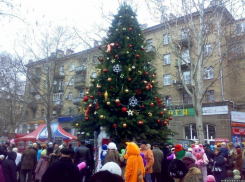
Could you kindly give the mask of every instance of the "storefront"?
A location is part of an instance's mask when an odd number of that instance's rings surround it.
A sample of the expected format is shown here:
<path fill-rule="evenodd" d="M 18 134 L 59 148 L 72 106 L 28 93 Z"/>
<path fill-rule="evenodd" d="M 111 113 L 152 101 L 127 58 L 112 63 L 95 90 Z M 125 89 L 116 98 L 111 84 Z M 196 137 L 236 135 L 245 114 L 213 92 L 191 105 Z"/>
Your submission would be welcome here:
<path fill-rule="evenodd" d="M 245 147 L 245 112 L 243 112 L 231 111 L 231 119 L 232 135 L 232 140 L 235 146 L 235 147 L 239 145 L 240 146 L 244 145 Z"/>

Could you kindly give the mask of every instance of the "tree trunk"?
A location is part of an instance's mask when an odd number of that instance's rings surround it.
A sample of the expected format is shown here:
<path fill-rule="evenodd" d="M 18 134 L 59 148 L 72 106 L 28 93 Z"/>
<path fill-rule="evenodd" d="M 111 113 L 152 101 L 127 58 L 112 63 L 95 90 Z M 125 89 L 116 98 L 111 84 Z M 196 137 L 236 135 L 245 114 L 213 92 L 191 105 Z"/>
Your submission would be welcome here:
<path fill-rule="evenodd" d="M 204 144 L 204 134 L 203 130 L 202 115 L 202 104 L 201 102 L 197 102 L 196 105 L 196 110 L 195 114 L 196 122 L 196 127 L 198 139 L 198 143 L 200 144 Z"/>
<path fill-rule="evenodd" d="M 52 135 L 51 124 L 50 111 L 51 110 L 47 110 L 47 125 L 48 137 L 48 141 L 51 142 L 52 140 Z"/>

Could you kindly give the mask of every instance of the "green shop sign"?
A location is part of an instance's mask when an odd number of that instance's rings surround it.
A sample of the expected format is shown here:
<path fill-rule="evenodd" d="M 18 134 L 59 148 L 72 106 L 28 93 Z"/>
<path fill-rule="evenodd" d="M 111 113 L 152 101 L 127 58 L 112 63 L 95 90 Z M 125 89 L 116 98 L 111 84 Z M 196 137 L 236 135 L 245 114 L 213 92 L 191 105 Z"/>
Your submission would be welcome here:
<path fill-rule="evenodd" d="M 173 116 L 195 116 L 195 113 L 194 108 L 189 108 L 185 109 L 181 109 L 169 110 L 168 113 Z"/>

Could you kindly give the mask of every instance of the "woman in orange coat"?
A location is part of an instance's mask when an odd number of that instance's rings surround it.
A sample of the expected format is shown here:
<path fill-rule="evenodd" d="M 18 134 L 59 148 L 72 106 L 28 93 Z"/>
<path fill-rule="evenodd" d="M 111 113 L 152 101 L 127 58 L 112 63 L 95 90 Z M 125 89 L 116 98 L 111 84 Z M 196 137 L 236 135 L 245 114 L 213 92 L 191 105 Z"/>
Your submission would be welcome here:
<path fill-rule="evenodd" d="M 143 162 L 143 160 L 140 154 L 140 150 L 138 146 L 133 142 L 127 142 L 127 154 L 124 156 L 127 160 L 125 176 L 125 182 L 143 182 L 143 178 L 145 174 L 145 170 Z"/>
<path fill-rule="evenodd" d="M 236 169 L 240 171 L 241 174 L 242 162 L 243 164 L 242 157 L 242 153 L 240 148 L 237 148 L 235 151 L 235 155 L 234 159 L 235 161 L 235 165 L 234 169 Z"/>

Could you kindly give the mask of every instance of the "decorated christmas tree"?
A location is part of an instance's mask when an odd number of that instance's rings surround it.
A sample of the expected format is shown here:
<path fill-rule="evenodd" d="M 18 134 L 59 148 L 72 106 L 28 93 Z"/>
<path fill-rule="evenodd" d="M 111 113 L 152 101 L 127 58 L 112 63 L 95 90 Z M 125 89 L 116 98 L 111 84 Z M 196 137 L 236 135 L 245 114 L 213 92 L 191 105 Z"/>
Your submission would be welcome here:
<path fill-rule="evenodd" d="M 87 90 L 86 95 L 83 99 L 83 105 L 85 109 L 84 115 L 84 119 L 74 124 L 82 131 L 91 134 L 95 131 L 99 131 L 100 126 L 104 126 L 112 141 L 116 142 L 117 144 L 132 140 L 145 139 L 149 141 L 157 141 L 162 143 L 167 134 L 171 132 L 167 127 L 171 119 L 166 110 L 164 103 L 162 102 L 163 98 L 158 92 L 159 88 L 157 86 L 155 70 L 151 63 L 155 55 L 151 53 L 149 48 L 145 47 L 144 38 L 142 31 L 136 18 L 136 15 L 129 5 L 122 5 L 117 15 L 114 16 L 114 19 L 108 33 L 108 38 L 103 42 L 103 46 L 100 47 L 102 56 L 98 58 L 101 64 L 97 65 L 97 78 L 91 80 L 91 87 Z"/>

